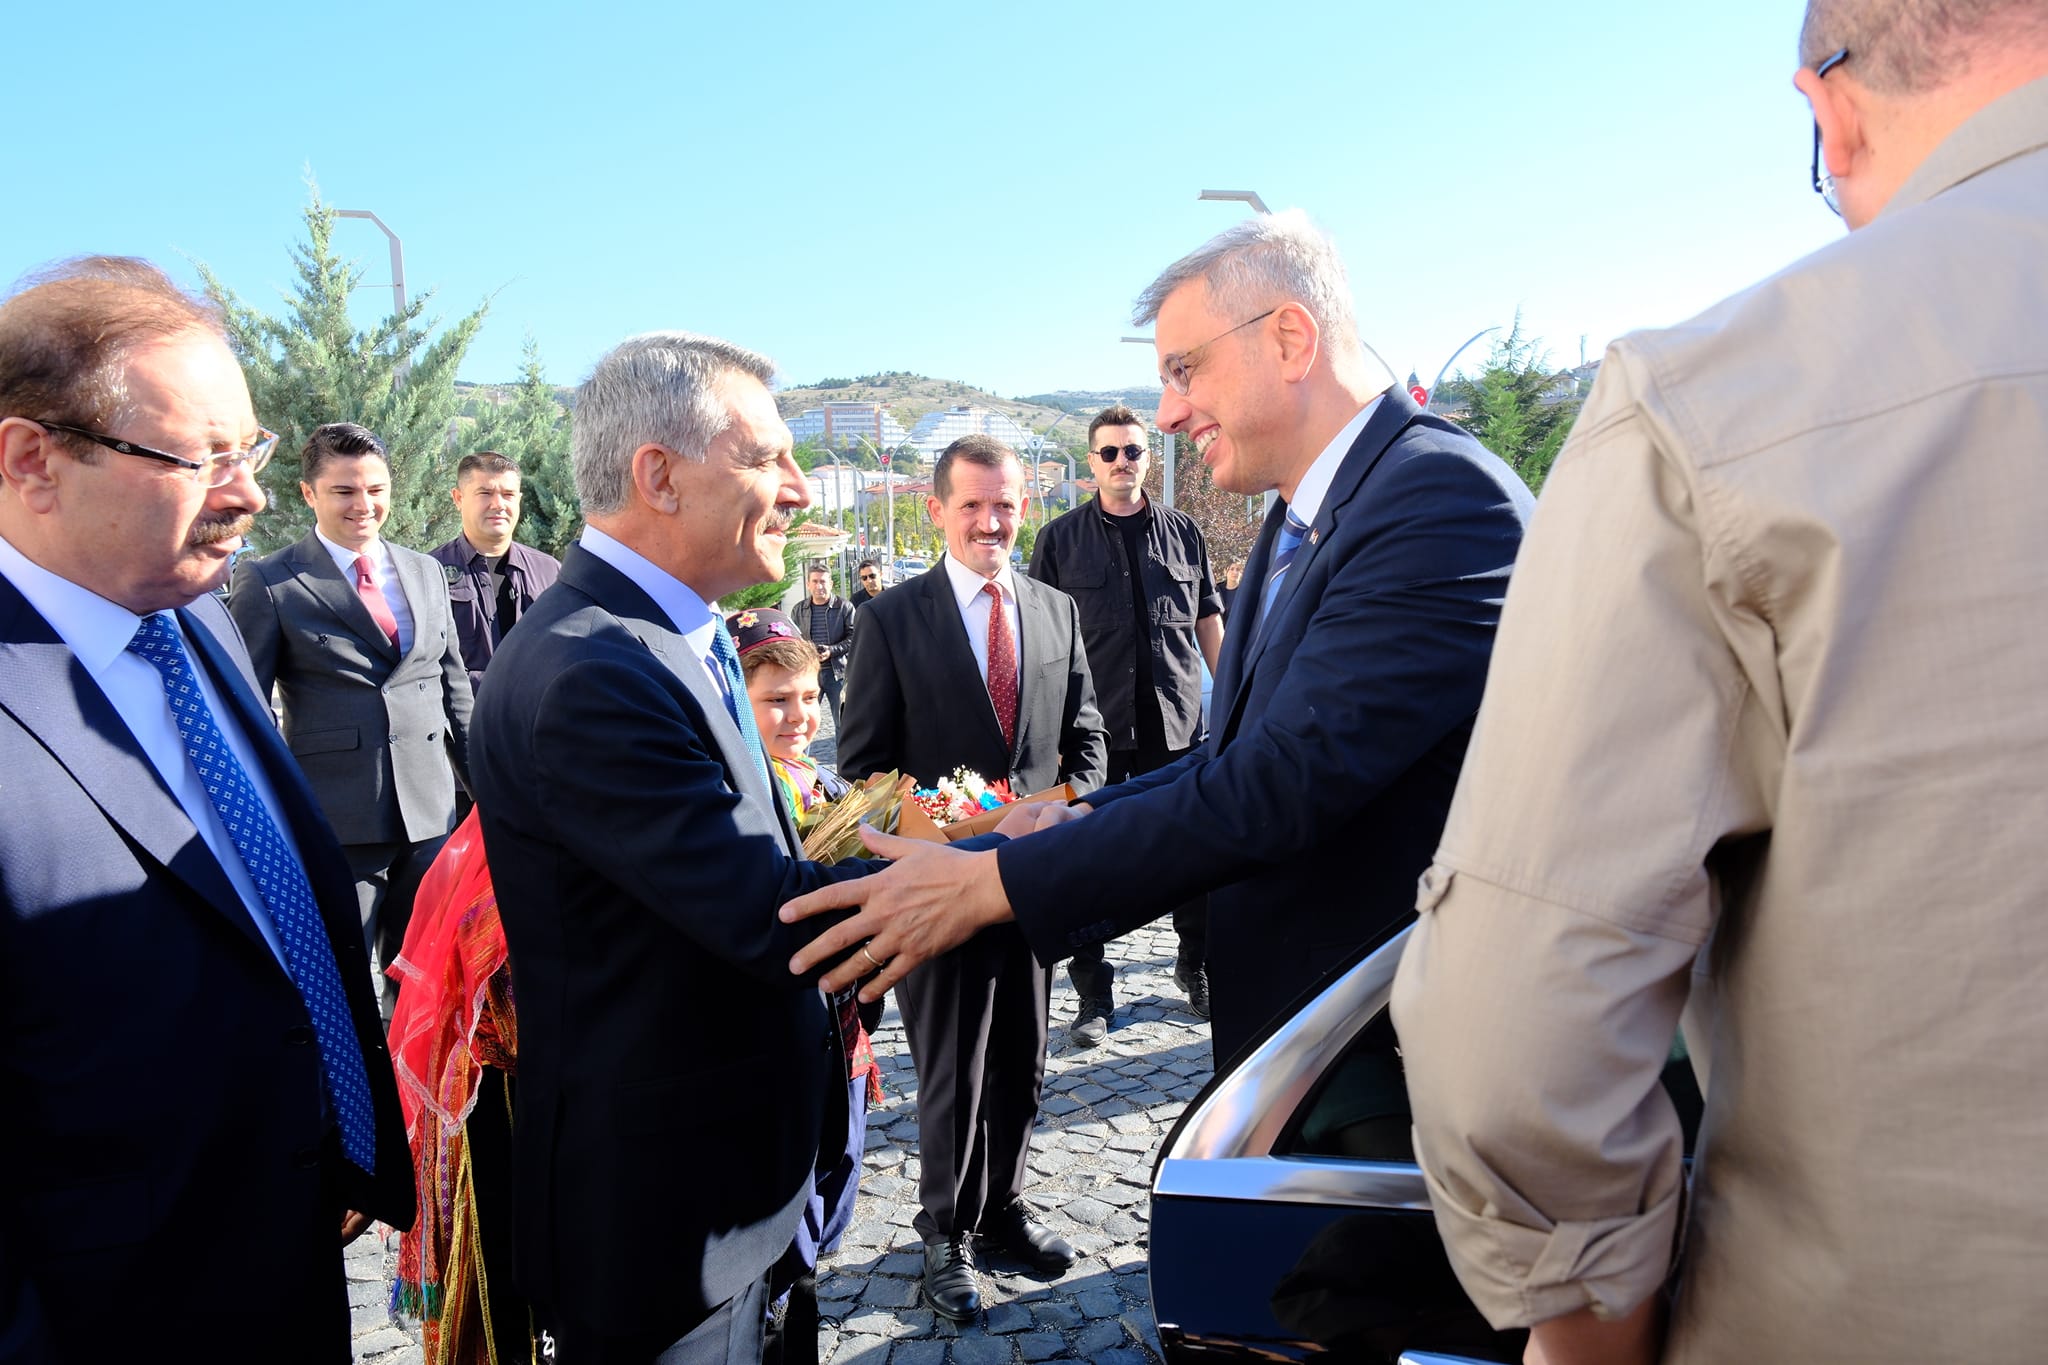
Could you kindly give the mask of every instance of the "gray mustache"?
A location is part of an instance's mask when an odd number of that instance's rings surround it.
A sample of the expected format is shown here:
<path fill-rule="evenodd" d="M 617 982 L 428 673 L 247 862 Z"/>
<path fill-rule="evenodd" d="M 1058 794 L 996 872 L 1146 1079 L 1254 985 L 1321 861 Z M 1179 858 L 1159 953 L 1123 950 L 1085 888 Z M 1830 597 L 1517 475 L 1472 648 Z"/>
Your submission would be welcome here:
<path fill-rule="evenodd" d="M 253 516 L 246 514 L 238 514 L 230 517 L 205 519 L 195 522 L 190 533 L 189 542 L 195 547 L 215 544 L 230 538 L 246 537 L 253 526 Z"/>

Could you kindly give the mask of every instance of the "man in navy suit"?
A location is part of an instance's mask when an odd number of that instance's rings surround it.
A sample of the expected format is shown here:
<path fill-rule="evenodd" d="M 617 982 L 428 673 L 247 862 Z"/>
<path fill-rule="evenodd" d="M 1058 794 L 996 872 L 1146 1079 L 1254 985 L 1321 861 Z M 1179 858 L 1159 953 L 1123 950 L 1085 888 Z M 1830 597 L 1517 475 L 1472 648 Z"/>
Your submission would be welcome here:
<path fill-rule="evenodd" d="M 470 761 L 518 999 L 520 1046 L 513 1147 L 515 1278 L 576 1365 L 758 1361 L 770 1270 L 792 1242 L 817 1167 L 845 1150 L 848 1059 L 816 983 L 790 976 L 787 963 L 818 927 L 781 925 L 775 907 L 797 894 L 871 868 L 804 863 L 790 814 L 770 781 L 733 645 L 713 601 L 780 575 L 790 518 L 807 504 L 806 481 L 770 391 L 767 359 L 715 338 L 666 331 L 629 339 L 602 358 L 577 395 L 572 459 L 587 527 L 552 587 L 504 640 L 473 718 Z"/>
<path fill-rule="evenodd" d="M 99 258 L 72 262 L 0 305 L 0 793 L 0 1096 L 0 1361 L 186 1360 L 221 1352 L 278 1360 L 350 1360 L 350 1317 L 340 1251 L 372 1215 L 408 1227 L 414 1214 L 411 1167 L 346 864 L 256 689 L 249 658 L 214 590 L 265 499 L 254 477 L 278 439 L 260 428 L 216 315 L 140 261 Z M 187 1276 L 194 1230 L 209 1230 L 218 1265 Z"/>
<path fill-rule="evenodd" d="M 1331 242 L 1298 211 L 1248 219 L 1169 268 L 1140 298 L 1136 322 L 1154 322 L 1163 384 L 1159 428 L 1186 434 L 1222 489 L 1280 493 L 1252 554 L 1222 651 L 1209 741 L 1181 761 L 1042 814 L 1039 832 L 973 853 L 872 838 L 900 862 L 879 878 L 806 899 L 787 914 L 860 904 L 864 913 L 821 936 L 796 962 L 805 968 L 858 940 L 889 966 L 865 992 L 879 993 L 920 961 L 986 925 L 1014 918 L 1043 963 L 1144 924 L 1194 894 L 1209 892 L 1213 1045 L 1220 1065 L 1257 1037 L 1304 992 L 1412 913 L 1415 885 L 1440 837 L 1481 693 L 1498 614 L 1532 499 L 1510 470 L 1456 427 L 1421 412 L 1366 355 L 1357 335 L 1345 272 Z M 838 985 L 856 974 L 840 967 L 826 979 Z"/>

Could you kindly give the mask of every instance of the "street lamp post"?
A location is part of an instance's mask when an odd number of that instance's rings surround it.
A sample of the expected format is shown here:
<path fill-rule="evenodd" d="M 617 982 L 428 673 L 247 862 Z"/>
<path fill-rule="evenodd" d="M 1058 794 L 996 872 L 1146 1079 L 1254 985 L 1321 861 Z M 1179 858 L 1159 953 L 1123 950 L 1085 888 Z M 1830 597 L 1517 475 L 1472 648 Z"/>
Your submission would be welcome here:
<path fill-rule="evenodd" d="M 1054 429 L 1073 414 L 1065 411 L 1042 431 L 1034 433 L 1032 483 L 1036 485 L 1039 479 L 1037 465 L 1042 459 L 1046 439 Z M 1075 492 L 1075 466 L 1071 452 L 1063 451 L 1068 471 L 1067 490 L 1069 511 L 1076 507 Z"/>
<path fill-rule="evenodd" d="M 1201 190 L 1198 195 L 1198 201 L 1239 202 L 1247 204 L 1256 212 L 1263 215 L 1270 213 L 1265 201 L 1253 190 Z"/>
<path fill-rule="evenodd" d="M 403 318 L 407 310 L 402 243 L 399 237 L 372 211 L 336 209 L 334 217 L 369 220 L 387 237 L 395 303 L 395 316 Z M 409 355 L 400 359 L 396 368 L 397 377 L 401 382 L 409 375 L 410 361 Z"/>
<path fill-rule="evenodd" d="M 1438 393 L 1442 383 L 1453 363 L 1468 349 L 1482 337 L 1502 329 L 1497 325 L 1486 328 L 1475 334 L 1455 350 L 1443 365 L 1428 392 L 1425 410 L 1434 409 Z"/>
<path fill-rule="evenodd" d="M 892 576 L 895 571 L 895 535 L 893 497 L 893 461 L 891 455 L 883 451 L 865 437 L 856 433 L 855 438 L 872 451 L 884 470 L 887 525 L 886 530 L 886 552 Z"/>

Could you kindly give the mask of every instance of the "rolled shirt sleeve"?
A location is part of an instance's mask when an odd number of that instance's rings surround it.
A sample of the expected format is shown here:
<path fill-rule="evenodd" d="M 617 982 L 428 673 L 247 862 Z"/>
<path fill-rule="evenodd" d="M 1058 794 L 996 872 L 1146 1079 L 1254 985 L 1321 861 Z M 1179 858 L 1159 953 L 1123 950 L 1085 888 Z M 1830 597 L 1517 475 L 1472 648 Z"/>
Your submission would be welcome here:
<path fill-rule="evenodd" d="M 1607 1318 L 1624 1313 L 1659 1288 L 1671 1265 L 1682 1203 L 1681 1129 L 1658 1080 L 1687 998 L 1690 973 L 1719 911 L 1713 870 L 1769 825 L 1769 796 L 1783 743 L 1770 622 L 1753 605 L 1738 553 L 1717 535 L 1694 478 L 1638 389 L 1645 382 L 1622 354 L 1613 356 L 1549 482 L 1516 565 L 1476 731 L 1436 863 L 1422 881 L 1419 922 L 1406 949 L 1392 1001 L 1409 1079 L 1417 1150 L 1451 1259 L 1474 1302 L 1496 1327 L 1523 1326 L 1589 1306 Z"/>

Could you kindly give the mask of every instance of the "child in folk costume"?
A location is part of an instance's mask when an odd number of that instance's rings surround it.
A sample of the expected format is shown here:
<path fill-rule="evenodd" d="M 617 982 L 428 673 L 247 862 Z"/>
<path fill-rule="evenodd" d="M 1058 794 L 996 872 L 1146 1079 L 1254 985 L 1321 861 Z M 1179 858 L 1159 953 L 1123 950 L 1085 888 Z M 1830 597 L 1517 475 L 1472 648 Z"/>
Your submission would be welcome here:
<path fill-rule="evenodd" d="M 785 613 L 772 608 L 753 608 L 730 614 L 726 622 L 740 658 L 755 721 L 779 797 L 784 800 L 800 830 L 807 828 L 816 813 L 848 791 L 849 784 L 808 757 L 808 747 L 821 725 L 820 655 L 813 644 L 799 635 Z M 879 1073 L 867 1032 L 861 1025 L 855 991 L 849 988 L 829 1001 L 849 1060 L 847 1145 L 828 1170 L 825 1164 L 832 1154 L 821 1151 L 813 1196 L 775 1281 L 793 1283 L 781 1333 L 788 1359 L 805 1358 L 797 1342 L 816 1335 L 816 1264 L 820 1252 L 833 1252 L 853 1217 L 869 1104 L 882 1098 Z"/>

